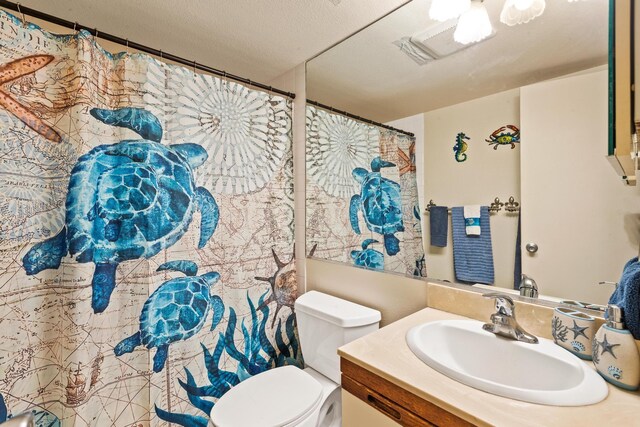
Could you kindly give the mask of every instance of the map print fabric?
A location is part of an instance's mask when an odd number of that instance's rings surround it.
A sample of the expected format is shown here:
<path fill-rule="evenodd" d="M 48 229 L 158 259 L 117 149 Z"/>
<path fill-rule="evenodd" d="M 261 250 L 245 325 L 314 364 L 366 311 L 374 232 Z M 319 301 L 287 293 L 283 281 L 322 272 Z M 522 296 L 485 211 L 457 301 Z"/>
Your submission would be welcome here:
<path fill-rule="evenodd" d="M 216 401 L 239 382 L 270 368 L 286 365 L 303 366 L 292 305 L 297 295 L 294 252 L 294 217 L 291 125 L 292 107 L 290 100 L 138 54 L 112 54 L 102 49 L 88 32 L 57 36 L 0 10 L 0 346 L 0 422 L 31 410 L 39 426 L 159 426 L 163 425 L 204 426 Z"/>
<path fill-rule="evenodd" d="M 306 148 L 307 178 L 306 228 L 307 253 L 319 258 L 343 262 L 362 267 L 425 277 L 426 271 L 418 202 L 415 159 L 415 139 L 405 134 L 355 120 L 343 115 L 312 106 L 307 106 L 306 116 L 307 144 Z"/>

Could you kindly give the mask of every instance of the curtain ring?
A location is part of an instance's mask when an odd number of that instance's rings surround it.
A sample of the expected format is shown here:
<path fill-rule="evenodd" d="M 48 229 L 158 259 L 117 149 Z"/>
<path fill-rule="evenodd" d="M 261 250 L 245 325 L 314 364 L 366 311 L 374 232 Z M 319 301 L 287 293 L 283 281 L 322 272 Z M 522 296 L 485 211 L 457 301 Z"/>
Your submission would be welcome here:
<path fill-rule="evenodd" d="M 77 21 L 74 22 L 73 30 L 76 36 L 78 34 L 77 25 Z"/>
<path fill-rule="evenodd" d="M 196 67 L 196 60 L 194 60 L 193 63 L 193 68 L 194 76 L 194 80 L 197 76 Z"/>
<path fill-rule="evenodd" d="M 129 54 L 129 40 L 127 37 L 126 42 L 126 53 Z"/>
<path fill-rule="evenodd" d="M 159 56 L 162 61 L 163 59 L 163 54 L 162 50 L 159 50 Z"/>
<path fill-rule="evenodd" d="M 26 27 L 26 23 L 25 14 L 21 11 L 20 4 L 21 3 L 16 3 L 18 11 L 21 15 L 21 19 L 23 27 Z"/>
<path fill-rule="evenodd" d="M 94 30 L 95 31 L 94 40 L 94 41 L 98 42 L 96 40 L 98 37 L 99 32 L 96 27 Z"/>

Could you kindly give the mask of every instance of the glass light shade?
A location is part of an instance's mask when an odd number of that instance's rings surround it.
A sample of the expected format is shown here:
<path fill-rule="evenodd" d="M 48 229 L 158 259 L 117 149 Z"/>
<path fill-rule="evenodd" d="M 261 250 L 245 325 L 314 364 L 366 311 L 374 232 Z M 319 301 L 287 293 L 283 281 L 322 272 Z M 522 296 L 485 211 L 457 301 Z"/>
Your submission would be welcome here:
<path fill-rule="evenodd" d="M 526 23 L 539 16 L 544 12 L 546 4 L 544 0 L 506 0 L 500 16 L 500 21 L 505 24 L 511 26 L 519 24 Z"/>
<path fill-rule="evenodd" d="M 521 11 L 526 10 L 532 6 L 534 2 L 534 0 L 513 0 L 513 3 L 516 8 Z"/>
<path fill-rule="evenodd" d="M 464 44 L 476 43 L 491 35 L 493 30 L 487 10 L 483 3 L 479 1 L 473 1 L 471 4 L 469 9 L 460 16 L 454 35 L 454 40 L 459 43 Z"/>
<path fill-rule="evenodd" d="M 470 7 L 471 0 L 433 0 L 429 12 L 430 19 L 443 22 L 458 17 Z"/>

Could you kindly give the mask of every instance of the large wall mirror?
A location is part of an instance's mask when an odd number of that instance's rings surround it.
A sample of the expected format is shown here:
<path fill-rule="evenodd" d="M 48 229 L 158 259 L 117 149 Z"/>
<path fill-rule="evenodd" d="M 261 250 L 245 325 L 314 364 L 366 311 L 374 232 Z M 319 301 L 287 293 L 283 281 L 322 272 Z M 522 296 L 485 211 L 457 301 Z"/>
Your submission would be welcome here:
<path fill-rule="evenodd" d="M 411 275 L 516 291 L 523 273 L 536 280 L 541 295 L 553 299 L 605 304 L 614 289 L 616 283 L 627 260 L 638 255 L 640 236 L 640 191 L 614 171 L 609 160 L 609 90 L 611 85 L 609 21 L 614 9 L 608 0 L 546 0 L 507 2 L 531 7 L 525 14 L 521 9 L 503 10 L 505 0 L 471 1 L 472 14 L 442 22 L 430 18 L 431 0 L 413 0 L 307 63 L 307 159 L 307 253 L 314 257 Z M 463 19 L 481 18 L 486 12 L 491 26 L 484 28 L 479 24 L 461 28 Z M 477 225 L 480 233 L 469 246 L 468 233 L 473 234 Z"/>

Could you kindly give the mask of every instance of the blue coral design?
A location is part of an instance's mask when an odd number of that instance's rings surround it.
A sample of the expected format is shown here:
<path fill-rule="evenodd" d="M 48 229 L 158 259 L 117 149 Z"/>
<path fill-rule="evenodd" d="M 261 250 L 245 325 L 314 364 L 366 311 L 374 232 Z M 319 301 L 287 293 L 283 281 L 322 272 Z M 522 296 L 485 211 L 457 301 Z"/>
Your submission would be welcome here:
<path fill-rule="evenodd" d="M 208 399 L 218 399 L 243 380 L 272 368 L 289 365 L 293 365 L 302 368 L 304 364 L 296 333 L 295 314 L 291 313 L 285 322 L 284 331 L 280 320 L 275 332 L 275 345 L 267 338 L 266 328 L 270 313 L 268 305 L 263 305 L 267 292 L 259 298 L 257 306 L 247 295 L 250 312 L 251 325 L 246 325 L 244 318 L 239 326 L 245 346 L 240 350 L 237 346 L 238 319 L 234 308 L 229 308 L 228 323 L 224 333 L 220 333 L 213 353 L 202 343 L 204 362 L 208 372 L 209 385 L 198 386 L 189 369 L 185 368 L 186 381 L 179 380 L 180 385 L 184 389 L 191 404 L 208 416 L 215 403 Z M 166 411 L 156 405 L 156 413 L 160 419 L 184 426 L 206 426 L 208 421 L 205 417 Z M 222 357 L 224 353 L 237 362 L 236 372 L 226 371 L 220 367 Z M 263 317 L 259 320 L 259 312 Z"/>

